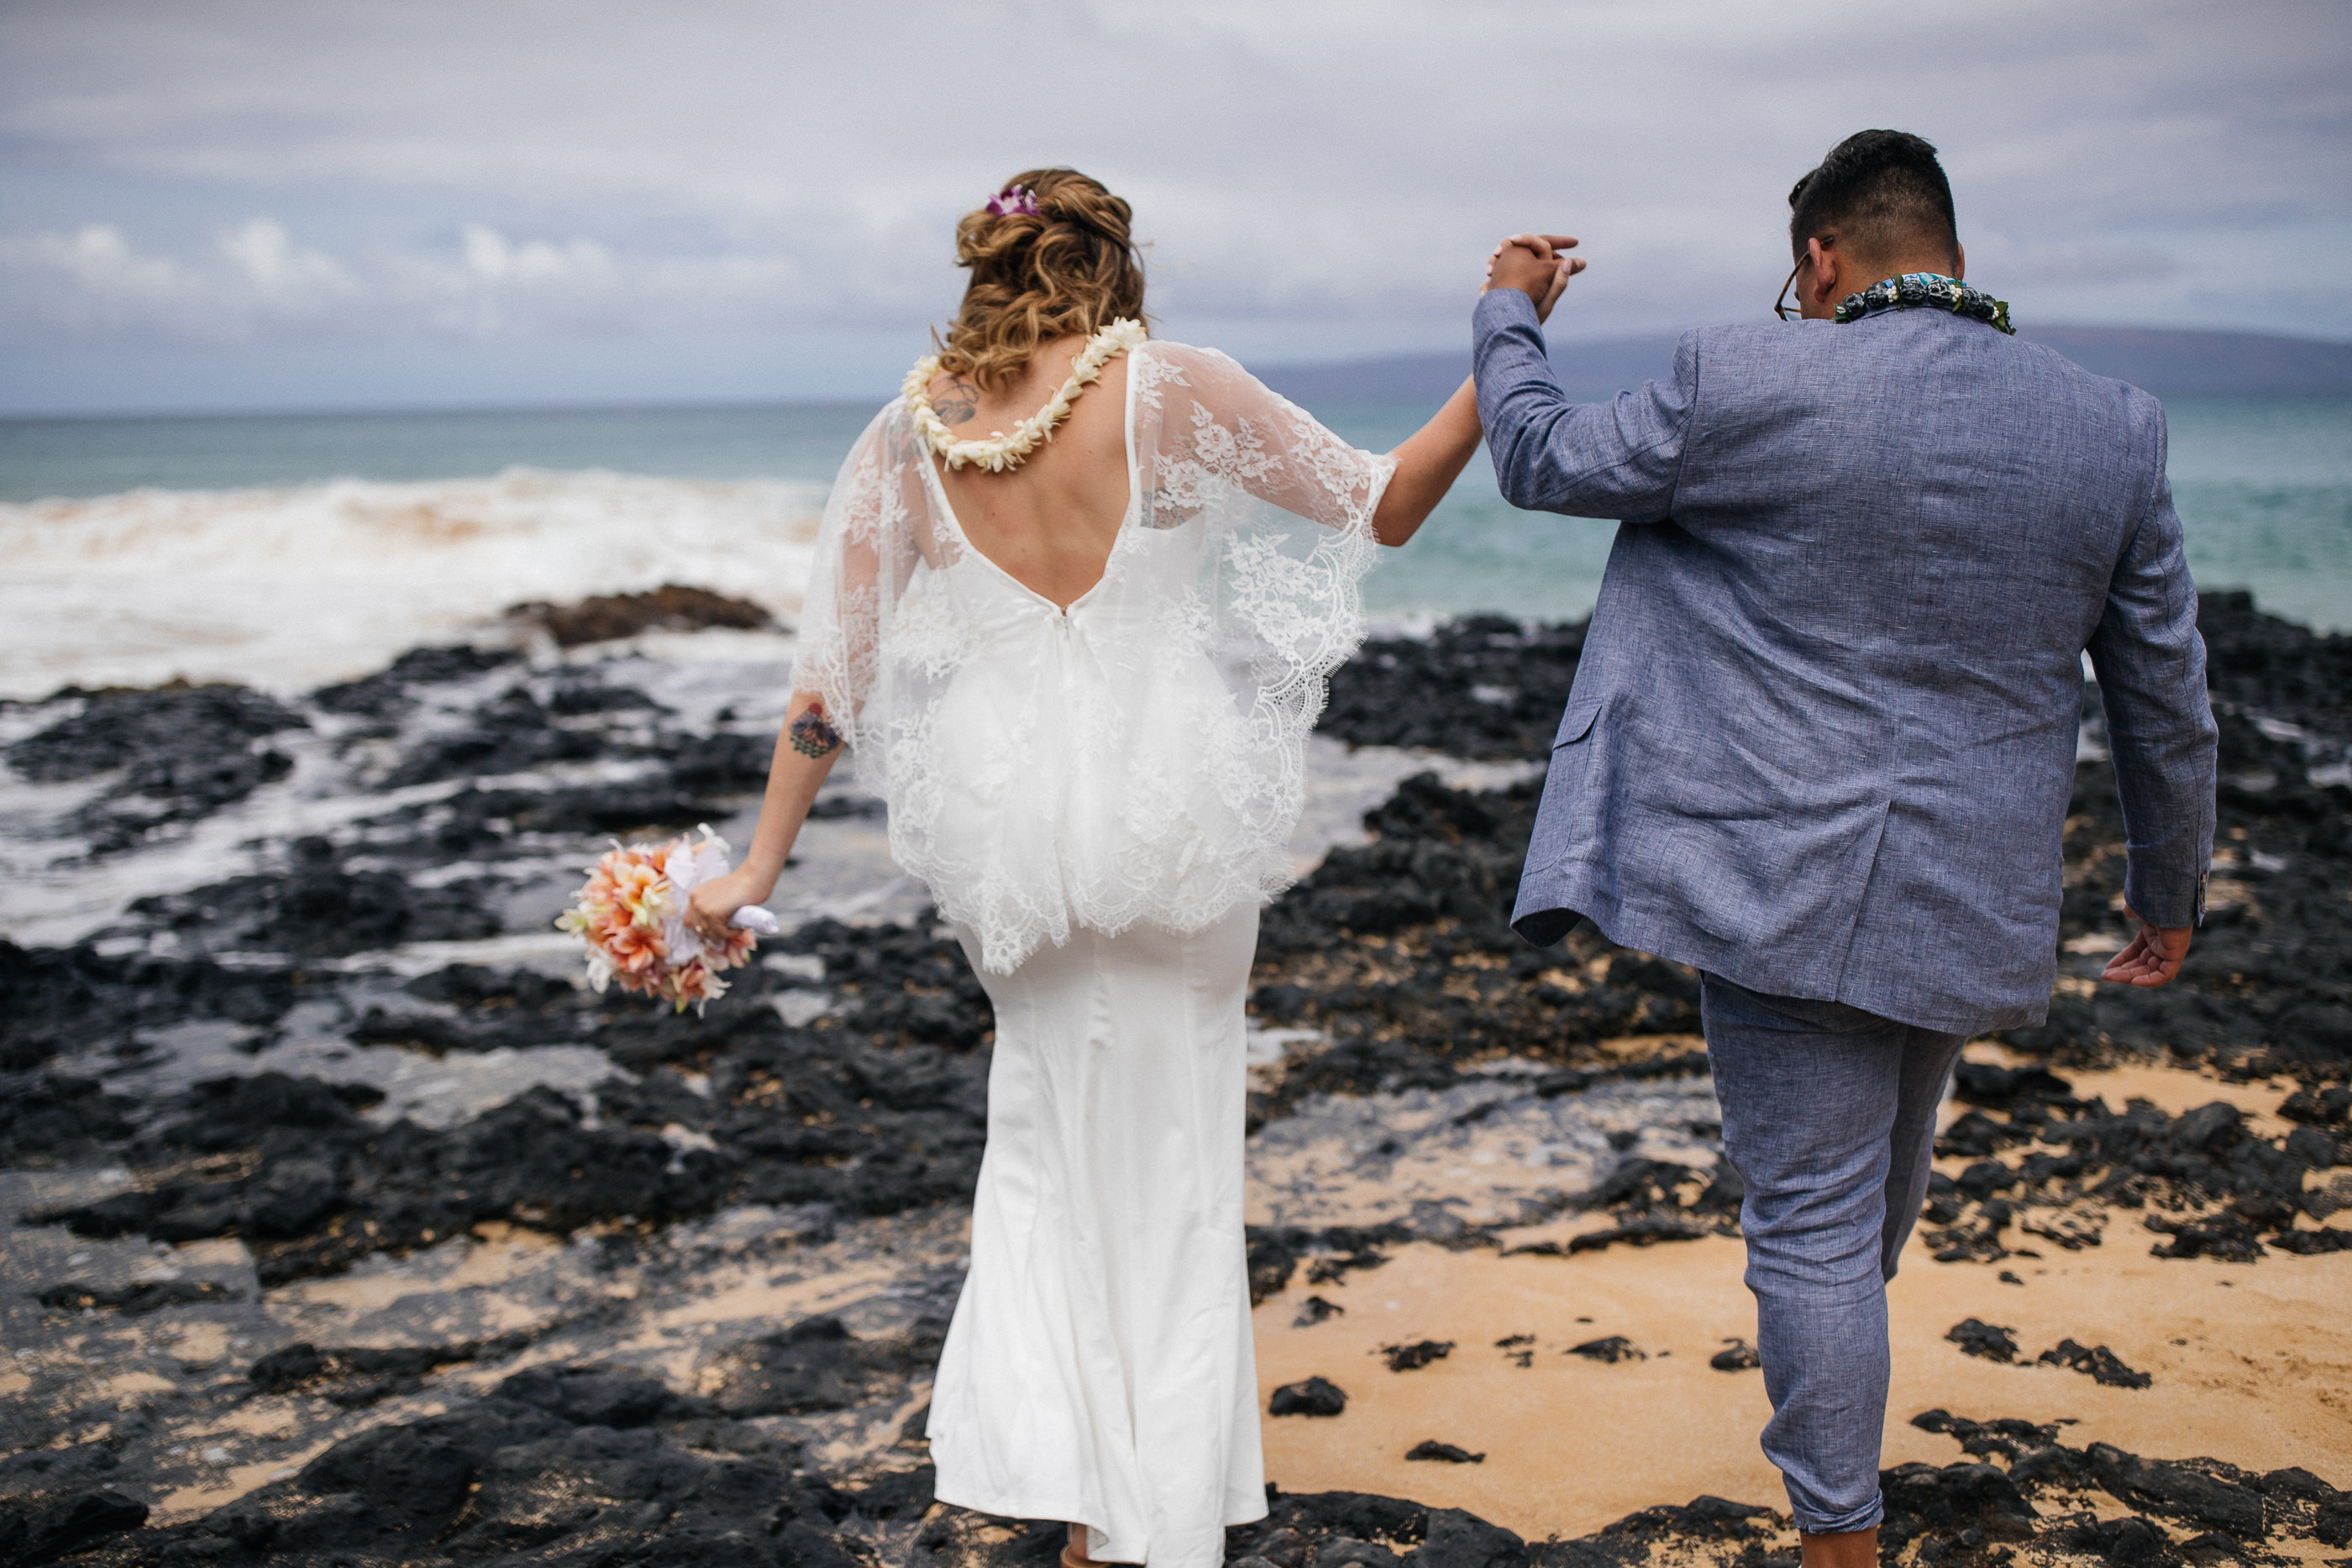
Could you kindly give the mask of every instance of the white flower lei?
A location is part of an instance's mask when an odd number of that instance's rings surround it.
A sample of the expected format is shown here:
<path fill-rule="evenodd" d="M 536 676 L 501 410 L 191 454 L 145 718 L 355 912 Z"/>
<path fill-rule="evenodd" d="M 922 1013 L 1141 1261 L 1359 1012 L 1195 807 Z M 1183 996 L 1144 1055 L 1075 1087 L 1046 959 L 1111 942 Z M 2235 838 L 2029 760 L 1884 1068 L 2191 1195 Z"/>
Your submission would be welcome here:
<path fill-rule="evenodd" d="M 926 356 L 910 369 L 901 387 L 905 402 L 926 443 L 954 470 L 971 463 L 998 474 L 1017 465 L 1044 441 L 1050 440 L 1053 428 L 1067 414 L 1076 397 L 1097 378 L 1108 360 L 1148 340 L 1148 332 L 1139 321 L 1121 318 L 1089 338 L 1065 382 L 1038 413 L 1017 423 L 1010 433 L 997 432 L 985 440 L 959 440 L 932 408 L 928 388 L 940 370 L 940 356 Z"/>

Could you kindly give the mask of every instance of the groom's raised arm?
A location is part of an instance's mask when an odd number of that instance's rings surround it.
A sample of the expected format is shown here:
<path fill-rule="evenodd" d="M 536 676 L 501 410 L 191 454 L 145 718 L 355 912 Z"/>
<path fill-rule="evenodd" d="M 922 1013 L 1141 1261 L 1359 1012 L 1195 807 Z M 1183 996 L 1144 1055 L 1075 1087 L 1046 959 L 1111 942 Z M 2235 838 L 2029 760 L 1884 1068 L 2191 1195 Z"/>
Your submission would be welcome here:
<path fill-rule="evenodd" d="M 1534 304 L 1525 291 L 1499 287 L 1481 295 L 1474 315 L 1474 365 L 1480 416 L 1502 496 L 1517 507 L 1640 523 L 1669 517 L 1696 394 L 1699 369 L 1696 334 L 1686 335 L 1677 348 L 1672 382 L 1651 382 L 1606 403 L 1575 403 L 1565 396 L 1552 370 Z"/>

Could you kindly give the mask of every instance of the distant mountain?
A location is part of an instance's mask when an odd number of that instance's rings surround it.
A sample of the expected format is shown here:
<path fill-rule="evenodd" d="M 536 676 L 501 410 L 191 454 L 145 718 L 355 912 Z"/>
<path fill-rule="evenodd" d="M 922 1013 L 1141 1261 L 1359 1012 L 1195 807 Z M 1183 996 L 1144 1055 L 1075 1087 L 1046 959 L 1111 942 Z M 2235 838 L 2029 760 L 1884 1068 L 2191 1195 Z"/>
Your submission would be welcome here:
<path fill-rule="evenodd" d="M 2352 344 L 2265 334 L 2151 329 L 2051 326 L 2024 330 L 2021 335 L 2054 350 L 2095 373 L 2123 380 L 2161 395 L 2211 393 L 2294 395 L 2352 394 Z M 1328 364 L 1276 367 L 1261 371 L 1264 381 L 1284 394 L 1302 402 L 1437 399 L 1447 395 L 1468 372 L 1467 350 Z M 1676 335 L 1644 336 L 1554 342 L 1551 357 L 1565 387 L 1581 397 L 1605 394 L 1669 372 Z"/>
<path fill-rule="evenodd" d="M 2352 393 L 2352 344 L 2264 334 L 2169 329 L 2052 326 L 2021 332 L 2021 336 L 2048 346 L 2093 371 L 2123 380 L 2158 393 L 2245 393 L 2291 395 Z"/>

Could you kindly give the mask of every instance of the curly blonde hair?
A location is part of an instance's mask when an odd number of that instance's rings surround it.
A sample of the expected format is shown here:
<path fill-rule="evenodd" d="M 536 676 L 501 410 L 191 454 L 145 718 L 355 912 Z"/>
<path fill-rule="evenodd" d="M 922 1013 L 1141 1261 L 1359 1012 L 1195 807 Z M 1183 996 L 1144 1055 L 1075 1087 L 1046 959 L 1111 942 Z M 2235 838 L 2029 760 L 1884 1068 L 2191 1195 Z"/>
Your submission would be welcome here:
<path fill-rule="evenodd" d="M 1037 212 L 992 214 L 985 206 L 966 214 L 957 225 L 957 263 L 971 274 L 957 317 L 939 350 L 941 373 L 970 376 L 985 389 L 997 390 L 1024 367 L 1041 341 L 1066 334 L 1092 334 L 1122 318 L 1143 319 L 1144 273 L 1130 234 L 1132 209 L 1098 182 L 1070 168 L 1024 171 L 1006 183 L 1030 192 Z"/>

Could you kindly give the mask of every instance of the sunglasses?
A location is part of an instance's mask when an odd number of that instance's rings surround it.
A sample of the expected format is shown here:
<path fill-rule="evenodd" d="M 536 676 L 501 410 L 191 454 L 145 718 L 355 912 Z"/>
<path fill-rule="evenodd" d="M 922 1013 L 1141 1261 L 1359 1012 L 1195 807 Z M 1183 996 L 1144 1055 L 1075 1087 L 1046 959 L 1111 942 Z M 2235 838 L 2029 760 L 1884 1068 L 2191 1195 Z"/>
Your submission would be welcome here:
<path fill-rule="evenodd" d="M 1773 308 L 1775 315 L 1783 321 L 1801 317 L 1802 302 L 1791 303 L 1787 298 L 1798 275 L 1810 256 L 1800 259 L 1792 268 L 1780 293 L 1780 297 Z"/>

